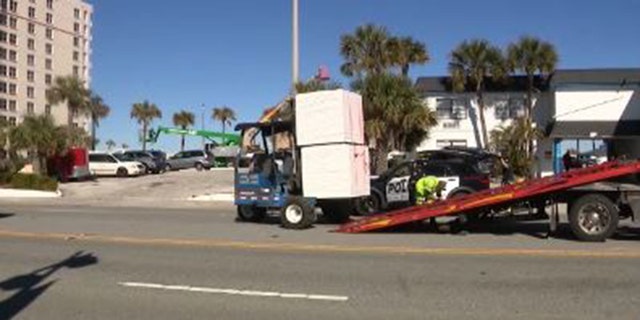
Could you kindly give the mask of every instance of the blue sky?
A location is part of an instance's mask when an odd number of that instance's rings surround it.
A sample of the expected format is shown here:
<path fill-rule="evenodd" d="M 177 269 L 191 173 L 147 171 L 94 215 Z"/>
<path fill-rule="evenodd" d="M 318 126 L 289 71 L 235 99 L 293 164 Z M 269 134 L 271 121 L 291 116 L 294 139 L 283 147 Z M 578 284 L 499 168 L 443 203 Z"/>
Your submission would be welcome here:
<path fill-rule="evenodd" d="M 153 125 L 171 125 L 172 113 L 184 109 L 195 112 L 199 128 L 202 103 L 206 106 L 206 128 L 220 131 L 220 124 L 211 120 L 211 108 L 224 105 L 236 109 L 240 121 L 254 121 L 264 108 L 280 101 L 288 91 L 291 75 L 291 0 L 192 0 L 170 1 L 146 0 L 89 0 L 94 6 L 92 86 L 112 108 L 112 115 L 103 121 L 99 130 L 99 138 L 137 146 L 137 123 L 129 118 L 131 104 L 146 99 L 155 103 L 163 110 L 163 118 Z M 420 0 L 300 0 L 301 78 L 311 78 L 319 65 L 328 65 L 333 79 L 344 84 L 349 84 L 339 73 L 341 58 L 338 51 L 340 35 L 354 30 L 359 24 L 372 23 L 386 26 L 393 34 L 411 36 L 425 43 L 432 58 L 428 65 L 412 68 L 412 77 L 445 74 L 448 53 L 462 40 L 481 36 L 502 47 L 524 34 L 534 35 L 554 43 L 560 53 L 560 68 L 640 67 L 640 0 L 528 1 L 490 0 L 427 1 Z M 166 136 L 155 147 L 173 151 L 179 149 L 179 138 Z M 200 138 L 188 138 L 188 147 L 199 147 Z"/>

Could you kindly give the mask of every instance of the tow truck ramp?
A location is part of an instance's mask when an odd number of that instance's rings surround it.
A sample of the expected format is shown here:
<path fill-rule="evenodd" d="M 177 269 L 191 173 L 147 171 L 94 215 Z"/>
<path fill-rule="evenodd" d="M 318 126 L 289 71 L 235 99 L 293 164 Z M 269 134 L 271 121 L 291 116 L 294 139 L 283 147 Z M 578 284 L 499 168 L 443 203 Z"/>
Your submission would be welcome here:
<path fill-rule="evenodd" d="M 435 217 L 450 216 L 461 214 L 475 214 L 508 207 L 512 204 L 533 199 L 553 199 L 554 195 L 569 189 L 597 182 L 625 176 L 640 173 L 640 161 L 624 163 L 611 162 L 591 167 L 574 170 L 553 176 L 530 180 L 525 182 L 492 189 L 427 205 L 415 206 L 357 220 L 340 226 L 336 232 L 357 233 L 390 228 Z"/>

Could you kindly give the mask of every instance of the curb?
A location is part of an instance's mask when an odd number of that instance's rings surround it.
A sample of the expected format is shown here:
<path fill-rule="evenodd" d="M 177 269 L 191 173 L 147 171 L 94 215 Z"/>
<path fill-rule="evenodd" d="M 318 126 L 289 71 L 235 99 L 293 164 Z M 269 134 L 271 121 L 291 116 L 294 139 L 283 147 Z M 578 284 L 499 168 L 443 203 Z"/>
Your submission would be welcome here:
<path fill-rule="evenodd" d="M 62 197 L 62 191 L 58 190 L 54 192 L 46 191 L 31 190 L 21 189 L 0 189 L 0 198 L 6 199 L 9 198 L 58 198 Z"/>

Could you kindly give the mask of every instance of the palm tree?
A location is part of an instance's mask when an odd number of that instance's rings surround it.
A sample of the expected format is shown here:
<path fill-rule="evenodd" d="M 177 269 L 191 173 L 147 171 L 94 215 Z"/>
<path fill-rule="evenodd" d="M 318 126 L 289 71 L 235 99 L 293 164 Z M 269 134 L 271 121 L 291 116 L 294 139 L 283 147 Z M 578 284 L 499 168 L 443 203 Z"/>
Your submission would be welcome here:
<path fill-rule="evenodd" d="M 499 79 L 503 77 L 504 73 L 504 61 L 500 49 L 490 44 L 487 40 L 481 39 L 474 39 L 474 40 L 462 42 L 458 47 L 451 52 L 450 56 L 449 69 L 455 91 L 465 91 L 467 86 L 471 86 L 476 95 L 482 136 L 482 147 L 486 148 L 488 145 L 488 139 L 485 118 L 485 103 L 484 99 L 485 81 L 489 78 Z"/>
<path fill-rule="evenodd" d="M 105 144 L 107 147 L 107 148 L 109 151 L 113 149 L 117 144 L 114 140 L 110 139 L 108 140 L 107 140 Z"/>
<path fill-rule="evenodd" d="M 96 137 L 96 130 L 99 125 L 100 120 L 108 116 L 110 112 L 110 107 L 104 103 L 102 98 L 98 95 L 92 93 L 90 99 L 89 107 L 89 111 L 91 115 L 91 133 L 92 141 L 91 146 L 92 150 L 95 150 L 98 141 Z"/>
<path fill-rule="evenodd" d="M 90 103 L 90 91 L 85 87 L 85 83 L 79 78 L 75 76 L 67 76 L 65 77 L 56 77 L 53 84 L 46 92 L 46 96 L 47 102 L 51 105 L 55 105 L 66 102 L 68 107 L 68 112 L 67 125 L 72 128 L 73 124 L 73 119 L 76 114 L 89 112 Z"/>
<path fill-rule="evenodd" d="M 436 124 L 435 114 L 424 103 L 409 78 L 386 73 L 375 75 L 369 75 L 362 80 L 354 82 L 354 88 L 362 94 L 364 107 L 365 133 L 369 143 L 375 145 L 374 158 L 374 167 L 377 174 L 387 170 L 388 164 L 387 155 L 391 150 L 411 151 L 427 136 L 429 128 Z"/>
<path fill-rule="evenodd" d="M 43 175 L 47 175 L 47 169 L 45 161 L 47 157 L 66 148 L 67 146 L 67 136 L 65 135 L 66 129 L 63 127 L 56 127 L 52 118 L 48 115 L 41 115 L 37 116 L 26 116 L 18 126 L 11 128 L 8 135 L 12 151 L 26 151 L 34 168 L 34 171 Z"/>
<path fill-rule="evenodd" d="M 390 53 L 389 46 L 390 36 L 386 28 L 371 24 L 361 26 L 357 27 L 354 33 L 341 36 L 340 45 L 340 51 L 345 61 L 341 67 L 341 71 L 345 76 L 352 77 L 361 78 L 367 74 L 378 74 L 382 73 L 392 65 L 392 57 Z"/>
<path fill-rule="evenodd" d="M 140 103 L 133 103 L 132 108 L 130 115 L 131 118 L 135 118 L 142 127 L 142 137 L 143 151 L 146 151 L 146 147 L 147 137 L 149 126 L 154 119 L 158 118 L 162 118 L 162 112 L 156 105 L 146 100 Z"/>
<path fill-rule="evenodd" d="M 121 149 L 127 150 L 129 147 L 130 146 L 126 143 L 122 143 L 121 147 L 123 148 Z"/>
<path fill-rule="evenodd" d="M 429 60 L 429 56 L 425 44 L 414 40 L 410 37 L 395 37 L 390 39 L 389 44 L 391 55 L 392 63 L 400 68 L 401 73 L 404 77 L 408 76 L 410 65 L 415 64 L 426 64 Z"/>
<path fill-rule="evenodd" d="M 491 133 L 491 142 L 493 150 L 501 154 L 501 156 L 509 160 L 510 165 L 516 174 L 520 176 L 527 177 L 531 175 L 531 168 L 534 160 L 526 154 L 529 146 L 529 141 L 542 137 L 542 132 L 538 129 L 531 126 L 531 123 L 524 118 L 518 118 L 508 126 L 494 129 Z"/>
<path fill-rule="evenodd" d="M 236 119 L 236 115 L 234 110 L 228 107 L 224 106 L 222 107 L 218 107 L 213 109 L 212 116 L 213 120 L 220 121 L 222 125 L 222 133 L 224 134 L 225 133 L 226 125 L 231 125 L 233 121 L 237 120 Z M 223 139 L 223 145 L 225 142 L 223 137 Z"/>
<path fill-rule="evenodd" d="M 177 113 L 174 113 L 173 117 L 173 121 L 174 125 L 181 127 L 183 129 L 187 129 L 187 127 L 194 125 L 195 121 L 195 116 L 193 113 L 183 110 Z M 181 136 L 181 151 L 184 151 L 185 141 L 185 136 L 183 133 Z"/>

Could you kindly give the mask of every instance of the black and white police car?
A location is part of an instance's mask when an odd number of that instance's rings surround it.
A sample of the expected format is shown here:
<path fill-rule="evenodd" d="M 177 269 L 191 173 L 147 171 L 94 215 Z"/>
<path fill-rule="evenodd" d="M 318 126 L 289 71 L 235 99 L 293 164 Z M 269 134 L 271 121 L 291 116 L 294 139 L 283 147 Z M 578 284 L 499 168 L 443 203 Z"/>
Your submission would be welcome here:
<path fill-rule="evenodd" d="M 489 174 L 480 168 L 477 163 L 466 158 L 459 158 L 455 159 L 440 160 L 420 159 L 403 161 L 377 177 L 372 177 L 371 184 L 371 195 L 356 206 L 359 213 L 364 215 L 377 213 L 392 209 L 410 206 L 415 202 L 415 182 L 422 177 L 431 175 L 446 183 L 446 187 L 441 194 L 442 198 L 450 198 L 473 193 L 490 188 L 490 181 Z"/>

